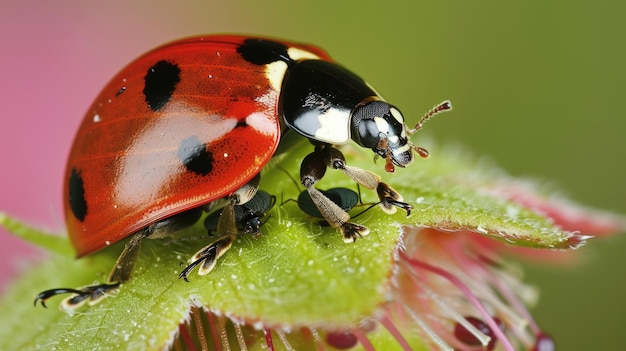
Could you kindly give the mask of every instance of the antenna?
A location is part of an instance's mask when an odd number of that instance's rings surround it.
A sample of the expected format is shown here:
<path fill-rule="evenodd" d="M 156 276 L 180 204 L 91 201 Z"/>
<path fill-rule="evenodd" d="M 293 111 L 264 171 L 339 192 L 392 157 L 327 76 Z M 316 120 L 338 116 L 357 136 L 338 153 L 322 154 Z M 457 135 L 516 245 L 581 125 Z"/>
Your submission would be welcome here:
<path fill-rule="evenodd" d="M 414 128 L 407 131 L 407 135 L 411 135 L 415 133 L 419 130 L 423 128 L 423 124 L 432 117 L 440 113 L 448 111 L 452 109 L 450 101 L 446 100 L 436 106 L 426 113 L 419 121 Z M 421 153 L 418 151 L 422 157 Z"/>

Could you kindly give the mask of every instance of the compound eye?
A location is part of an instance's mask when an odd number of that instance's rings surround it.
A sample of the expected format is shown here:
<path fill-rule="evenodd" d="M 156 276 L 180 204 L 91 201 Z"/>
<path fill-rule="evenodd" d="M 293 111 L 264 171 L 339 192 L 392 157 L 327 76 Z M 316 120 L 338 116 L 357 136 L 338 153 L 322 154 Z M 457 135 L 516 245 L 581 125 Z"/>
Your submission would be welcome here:
<path fill-rule="evenodd" d="M 369 148 L 373 148 L 377 146 L 379 141 L 379 136 L 381 132 L 375 119 L 369 119 L 367 120 L 363 120 L 359 123 L 358 128 L 358 132 L 359 140 L 361 145 Z"/>
<path fill-rule="evenodd" d="M 380 133 L 387 134 L 389 129 L 387 119 L 395 120 L 395 117 L 390 117 L 390 105 L 384 101 L 374 100 L 358 106 L 353 112 L 352 119 L 352 129 L 353 139 L 362 146 L 369 148 L 375 148 L 378 143 Z"/>

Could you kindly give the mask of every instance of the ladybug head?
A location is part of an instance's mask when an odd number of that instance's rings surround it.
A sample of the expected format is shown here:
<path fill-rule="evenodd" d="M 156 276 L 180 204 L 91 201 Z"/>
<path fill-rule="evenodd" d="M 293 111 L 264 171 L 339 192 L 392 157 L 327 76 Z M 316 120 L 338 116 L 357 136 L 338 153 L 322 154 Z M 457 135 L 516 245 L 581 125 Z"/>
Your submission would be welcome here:
<path fill-rule="evenodd" d="M 449 100 L 438 105 L 423 116 L 413 129 L 408 129 L 405 123 L 403 115 L 398 109 L 384 101 L 379 100 L 367 99 L 352 111 L 352 139 L 362 146 L 372 149 L 376 155 L 384 158 L 386 163 L 385 168 L 387 172 L 394 172 L 395 166 L 406 167 L 413 161 L 414 150 L 420 157 L 425 158 L 429 155 L 426 149 L 413 145 L 408 137 L 421 129 L 425 121 L 439 112 L 443 112 L 452 109 Z"/>

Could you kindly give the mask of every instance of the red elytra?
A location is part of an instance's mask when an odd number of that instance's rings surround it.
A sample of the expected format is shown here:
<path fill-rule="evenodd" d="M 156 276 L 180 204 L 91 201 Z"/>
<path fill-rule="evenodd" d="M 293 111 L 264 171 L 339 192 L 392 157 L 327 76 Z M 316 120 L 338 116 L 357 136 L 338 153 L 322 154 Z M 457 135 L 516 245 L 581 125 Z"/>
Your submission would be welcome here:
<path fill-rule="evenodd" d="M 267 72 L 267 66 L 253 64 L 243 59 L 237 51 L 247 37 L 236 36 L 211 36 L 181 40 L 155 49 L 132 62 L 111 80 L 92 104 L 79 129 L 68 161 L 65 177 L 65 214 L 69 236 L 80 257 L 103 248 L 154 222 L 191 208 L 205 204 L 228 195 L 254 177 L 273 155 L 279 142 L 282 121 L 278 117 L 278 99 L 280 87 L 272 84 L 269 78 L 287 67 L 274 67 L 278 72 Z M 298 49 L 303 56 L 332 61 L 322 50 L 306 45 L 282 42 L 286 47 Z M 236 128 L 243 123 L 253 128 Z M 185 158 L 191 160 L 191 164 L 184 165 Z"/>

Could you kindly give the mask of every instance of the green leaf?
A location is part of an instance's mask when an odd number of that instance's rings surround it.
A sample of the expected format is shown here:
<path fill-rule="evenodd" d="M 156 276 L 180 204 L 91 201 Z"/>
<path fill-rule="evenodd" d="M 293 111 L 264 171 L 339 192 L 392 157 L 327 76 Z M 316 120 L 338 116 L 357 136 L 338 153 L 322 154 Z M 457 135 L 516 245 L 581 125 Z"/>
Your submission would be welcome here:
<path fill-rule="evenodd" d="M 0 225 L 15 235 L 30 243 L 45 249 L 50 252 L 70 257 L 74 257 L 74 251 L 66 237 L 42 232 L 25 224 L 21 223 L 5 214 L 0 212 Z"/>
<path fill-rule="evenodd" d="M 248 323 L 261 322 L 264 326 L 296 329 L 301 326 L 326 329 L 347 328 L 372 315 L 389 299 L 389 279 L 394 269 L 394 253 L 401 239 L 403 226 L 423 226 L 452 231 L 467 230 L 518 245 L 549 248 L 566 248 L 578 240 L 572 233 L 561 231 L 548 219 L 488 191 L 489 185 L 506 177 L 498 171 L 459 156 L 455 152 L 432 149 L 433 157 L 383 177 L 415 207 L 408 218 L 402 210 L 390 216 L 375 207 L 354 220 L 370 228 L 370 235 L 347 245 L 334 229 L 321 226 L 301 212 L 295 202 L 280 200 L 296 199 L 300 191 L 284 170 L 296 178 L 299 168 L 299 161 L 311 148 L 307 145 L 275 158 L 264 171 L 261 188 L 279 197 L 278 204 L 270 211 L 259 239 L 241 236 L 219 262 L 217 268 L 207 276 L 190 275 L 189 284 L 176 277 L 189 257 L 209 242 L 200 223 L 173 240 L 145 240 L 132 278 L 115 294 L 96 305 L 82 308 L 72 316 L 53 309 L 32 308 L 33 298 L 42 290 L 60 287 L 72 288 L 104 281 L 124 245 L 117 244 L 88 257 L 75 261 L 67 253 L 68 244 L 41 238 L 35 240 L 57 254 L 23 274 L 7 290 L 0 304 L 5 317 L 0 333 L 0 349 L 32 349 L 40 347 L 48 349 L 161 349 L 171 340 L 181 321 L 189 317 L 190 305 L 205 306 L 211 310 Z M 346 148 L 345 153 L 350 164 L 383 173 L 382 163 L 373 166 L 370 154 Z M 340 171 L 329 171 L 325 179 L 318 184 L 320 189 L 342 186 L 357 189 Z M 371 339 L 377 345 L 398 345 L 385 329 L 372 334 Z M 4 216 L 0 223 L 12 232 L 28 231 L 26 227 Z M 366 189 L 362 191 L 364 203 L 376 201 L 376 195 Z M 410 343 L 419 344 L 419 340 L 412 334 Z M 54 298 L 47 303 L 53 306 L 61 298 Z"/>

